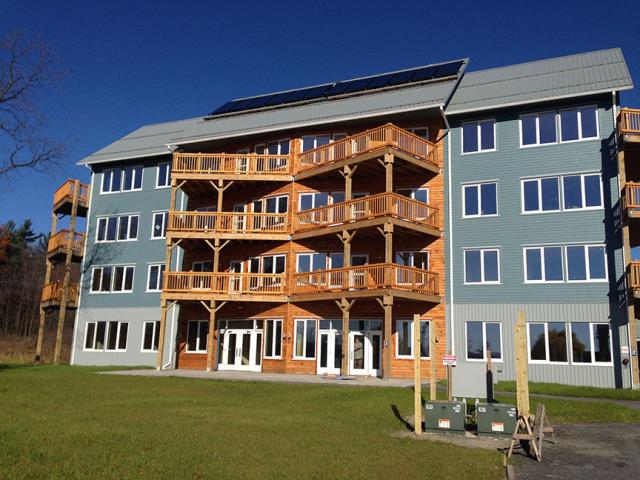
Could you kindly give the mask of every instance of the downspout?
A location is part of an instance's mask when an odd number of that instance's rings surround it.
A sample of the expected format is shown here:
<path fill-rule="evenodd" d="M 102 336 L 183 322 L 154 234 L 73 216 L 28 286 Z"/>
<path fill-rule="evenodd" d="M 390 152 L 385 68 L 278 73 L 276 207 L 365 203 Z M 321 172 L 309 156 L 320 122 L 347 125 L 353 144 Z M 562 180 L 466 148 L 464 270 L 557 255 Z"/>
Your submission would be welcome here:
<path fill-rule="evenodd" d="M 173 365 L 173 359 L 175 351 L 175 320 L 177 303 L 172 306 L 171 324 L 170 333 L 170 338 L 171 342 L 169 344 L 170 346 L 168 358 L 168 362 L 164 365 L 163 364 L 162 370 L 165 370 Z M 172 155 L 179 148 L 175 145 L 167 145 L 167 147 L 170 151 Z M 180 210 L 183 211 L 184 209 L 184 194 L 185 193 L 181 192 L 180 203 Z M 178 247 L 176 257 L 176 268 L 180 263 L 180 253 L 181 249 Z"/>

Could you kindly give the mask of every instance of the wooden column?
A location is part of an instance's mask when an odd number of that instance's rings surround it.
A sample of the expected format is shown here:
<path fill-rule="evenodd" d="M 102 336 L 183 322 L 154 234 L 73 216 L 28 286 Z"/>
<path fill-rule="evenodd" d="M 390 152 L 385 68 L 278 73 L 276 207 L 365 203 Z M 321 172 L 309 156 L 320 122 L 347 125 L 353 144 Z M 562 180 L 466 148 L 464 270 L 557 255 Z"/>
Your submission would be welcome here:
<path fill-rule="evenodd" d="M 390 153 L 386 153 L 383 160 L 377 160 L 385 167 L 385 193 L 393 193 L 393 174 L 394 156 Z"/>
<path fill-rule="evenodd" d="M 353 176 L 358 167 L 357 165 L 351 166 L 345 165 L 340 172 L 343 177 L 344 177 L 345 181 L 345 201 L 349 201 L 352 200 L 352 182 Z"/>
<path fill-rule="evenodd" d="M 165 339 L 166 322 L 167 308 L 167 301 L 161 297 L 161 310 L 160 327 L 158 345 L 157 359 L 156 364 L 156 370 L 162 370 L 163 355 Z"/>
<path fill-rule="evenodd" d="M 345 269 L 351 266 L 351 243 L 357 232 L 357 231 L 350 233 L 346 230 L 343 230 L 341 234 L 338 234 L 338 238 L 343 242 L 343 265 Z"/>
<path fill-rule="evenodd" d="M 336 300 L 336 303 L 342 312 L 342 321 L 343 325 L 342 334 L 342 353 L 341 376 L 345 377 L 348 376 L 349 366 L 349 332 L 350 310 L 355 303 L 355 299 L 350 302 L 344 297 L 339 300 Z"/>
<path fill-rule="evenodd" d="M 421 384 L 421 367 L 420 348 L 421 344 L 420 319 L 420 314 L 413 314 L 413 334 L 414 368 L 414 432 L 418 435 L 422 435 L 422 407 Z"/>
<path fill-rule="evenodd" d="M 519 310 L 517 321 L 515 325 L 514 342 L 516 362 L 516 383 L 517 407 L 519 416 L 527 418 L 530 416 L 529 394 L 528 381 L 528 366 L 526 338 L 526 329 L 525 314 L 524 310 Z"/>
<path fill-rule="evenodd" d="M 216 300 L 211 300 L 209 306 L 203 301 L 200 302 L 209 313 L 209 330 L 207 344 L 207 364 L 206 371 L 217 371 L 218 357 L 217 359 L 218 349 L 216 348 L 217 338 L 215 334 L 216 328 L 216 314 L 227 302 L 222 302 L 217 304 Z"/>
<path fill-rule="evenodd" d="M 35 358 L 35 362 L 40 362 L 42 359 L 42 349 L 45 325 L 46 323 L 46 314 L 41 301 L 39 311 L 39 324 L 37 344 Z M 46 263 L 46 267 L 44 285 L 50 283 L 51 278 L 52 264 L 47 257 Z M 56 234 L 57 228 L 58 217 L 56 213 L 52 211 L 52 224 L 50 234 L 50 238 Z"/>
<path fill-rule="evenodd" d="M 392 315 L 393 301 L 393 295 L 384 295 L 382 299 L 376 297 L 376 299 L 383 309 L 384 313 L 384 326 L 383 355 L 383 379 L 391 379 L 392 361 L 392 325 L 393 319 Z"/>
<path fill-rule="evenodd" d="M 435 322 L 432 321 L 429 326 L 429 345 L 430 367 L 430 400 L 437 400 L 437 388 L 436 384 L 437 376 L 437 357 L 436 348 L 437 338 L 435 328 Z"/>
<path fill-rule="evenodd" d="M 62 295 L 59 312 L 53 363 L 59 365 L 61 352 L 67 304 L 69 299 L 69 286 L 71 278 L 71 266 L 73 255 L 73 248 L 78 206 L 80 194 L 80 181 L 76 179 L 74 182 L 74 190 L 69 230 L 69 240 L 66 248 L 65 267 Z"/>

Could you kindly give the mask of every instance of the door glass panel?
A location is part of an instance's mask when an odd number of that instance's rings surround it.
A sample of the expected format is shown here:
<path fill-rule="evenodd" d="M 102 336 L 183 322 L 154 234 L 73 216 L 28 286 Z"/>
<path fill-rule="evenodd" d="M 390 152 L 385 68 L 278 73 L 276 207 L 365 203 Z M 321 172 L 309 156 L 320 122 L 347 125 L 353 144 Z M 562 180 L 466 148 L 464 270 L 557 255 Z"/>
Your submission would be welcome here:
<path fill-rule="evenodd" d="M 320 334 L 320 368 L 327 368 L 328 346 L 328 334 Z"/>
<path fill-rule="evenodd" d="M 232 333 L 227 334 L 228 340 L 227 358 L 226 365 L 235 365 L 236 343 L 236 334 Z"/>
<path fill-rule="evenodd" d="M 365 367 L 364 363 L 365 351 L 365 347 L 364 343 L 365 339 L 364 335 L 360 334 L 355 334 L 353 342 L 353 368 L 357 370 L 363 370 Z"/>
<path fill-rule="evenodd" d="M 380 370 L 380 335 L 376 335 L 372 335 L 372 370 Z"/>
<path fill-rule="evenodd" d="M 262 333 L 257 333 L 256 338 L 255 360 L 255 365 L 257 366 L 261 365 L 261 361 L 262 341 Z"/>
<path fill-rule="evenodd" d="M 251 334 L 242 334 L 242 341 L 241 362 L 244 367 L 250 365 L 250 356 Z"/>
<path fill-rule="evenodd" d="M 340 369 L 342 364 L 342 333 L 336 333 L 334 337 L 334 368 Z"/>

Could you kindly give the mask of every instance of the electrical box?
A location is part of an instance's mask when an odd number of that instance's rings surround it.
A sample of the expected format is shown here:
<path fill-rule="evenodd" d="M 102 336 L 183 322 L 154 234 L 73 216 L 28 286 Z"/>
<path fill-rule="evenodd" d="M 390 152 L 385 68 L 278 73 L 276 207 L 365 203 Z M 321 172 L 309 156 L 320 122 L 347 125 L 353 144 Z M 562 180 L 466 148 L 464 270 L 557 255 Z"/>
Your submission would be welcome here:
<path fill-rule="evenodd" d="M 466 412 L 465 403 L 460 401 L 427 401 L 424 408 L 425 430 L 430 431 L 449 431 L 459 433 L 464 432 L 465 428 L 465 416 Z"/>
<path fill-rule="evenodd" d="M 477 419 L 478 435 L 511 436 L 514 432 L 517 420 L 517 410 L 515 405 L 495 403 L 479 403 L 477 406 Z"/>

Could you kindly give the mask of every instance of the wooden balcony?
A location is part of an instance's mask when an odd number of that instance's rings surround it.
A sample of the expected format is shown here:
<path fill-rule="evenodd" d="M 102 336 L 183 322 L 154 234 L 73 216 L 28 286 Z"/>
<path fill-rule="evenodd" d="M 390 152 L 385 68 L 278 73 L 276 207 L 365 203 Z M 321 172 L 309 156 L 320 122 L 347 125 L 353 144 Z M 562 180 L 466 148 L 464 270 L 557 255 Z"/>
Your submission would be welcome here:
<path fill-rule="evenodd" d="M 65 258 L 68 246 L 72 241 L 72 260 L 79 260 L 83 255 L 85 236 L 83 233 L 75 232 L 72 238 L 70 231 L 65 229 L 60 231 L 50 238 L 48 244 L 48 249 L 47 253 L 49 260 L 56 260 Z"/>
<path fill-rule="evenodd" d="M 298 160 L 296 168 L 296 180 L 339 168 L 345 165 L 380 157 L 387 151 L 409 163 L 420 168 L 429 170 L 435 173 L 439 173 L 439 168 L 436 145 L 392 124 L 386 124 L 360 133 L 300 154 Z"/>
<path fill-rule="evenodd" d="M 164 274 L 163 298 L 177 300 L 209 300 L 213 298 L 221 300 L 268 302 L 286 302 L 285 274 L 277 274 L 235 273 L 223 272 L 219 273 L 207 272 L 169 272 Z"/>
<path fill-rule="evenodd" d="M 251 154 L 201 153 L 189 153 L 177 152 L 173 154 L 172 177 L 178 179 L 212 179 L 276 181 L 290 181 L 293 162 L 290 155 Z"/>
<path fill-rule="evenodd" d="M 72 210 L 72 206 L 75 190 L 75 181 L 72 179 L 68 179 L 62 186 L 58 188 L 54 194 L 53 205 L 53 212 L 60 214 L 70 215 Z M 77 215 L 81 217 L 85 217 L 88 209 L 89 193 L 89 186 L 86 184 L 79 183 L 79 194 Z"/>
<path fill-rule="evenodd" d="M 295 216 L 295 230 L 294 239 L 300 239 L 318 235 L 335 233 L 346 228 L 355 229 L 379 226 L 387 222 L 409 229 L 418 233 L 439 237 L 441 235 L 440 228 L 440 214 L 438 209 L 427 204 L 393 193 L 384 193 L 333 204 L 313 209 L 297 212 Z"/>
<path fill-rule="evenodd" d="M 308 301 L 332 299 L 343 297 L 361 297 L 380 296 L 384 294 L 391 294 L 395 296 L 413 300 L 437 303 L 441 302 L 438 283 L 439 278 L 437 273 L 391 263 L 382 263 L 294 274 L 291 283 L 290 301 Z"/>
<path fill-rule="evenodd" d="M 41 298 L 42 308 L 59 308 L 62 300 L 63 286 L 63 281 L 46 284 L 43 288 Z M 69 283 L 67 309 L 73 309 L 77 308 L 77 304 L 79 291 L 79 283 Z"/>
<path fill-rule="evenodd" d="M 622 108 L 619 113 L 618 118 L 618 132 L 624 142 L 640 143 L 640 109 Z"/>
<path fill-rule="evenodd" d="M 257 240 L 289 240 L 289 222 L 287 213 L 246 213 L 224 212 L 199 212 L 178 211 L 169 213 L 168 235 L 177 238 L 213 238 Z"/>
<path fill-rule="evenodd" d="M 640 261 L 631 261 L 629 265 L 628 276 L 628 286 L 632 295 L 636 299 L 640 299 Z"/>

